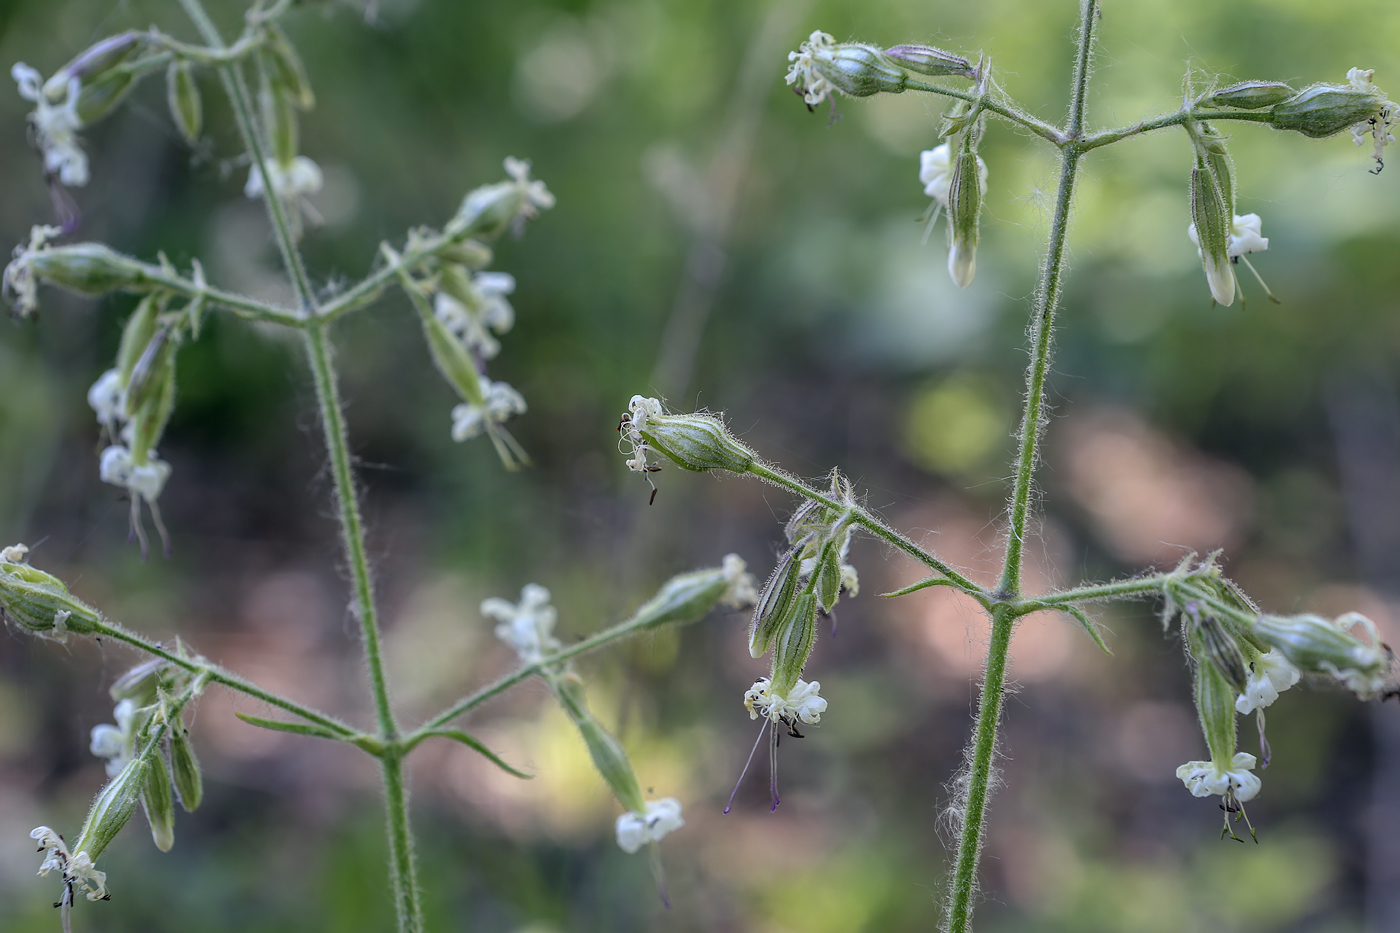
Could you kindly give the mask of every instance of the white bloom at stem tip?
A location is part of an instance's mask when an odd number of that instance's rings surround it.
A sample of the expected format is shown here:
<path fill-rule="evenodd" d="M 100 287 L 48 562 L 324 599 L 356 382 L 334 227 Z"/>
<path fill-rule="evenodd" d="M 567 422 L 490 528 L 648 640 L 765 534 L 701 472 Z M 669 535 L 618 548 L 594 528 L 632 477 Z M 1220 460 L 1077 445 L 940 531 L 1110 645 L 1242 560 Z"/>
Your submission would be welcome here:
<path fill-rule="evenodd" d="M 512 417 L 527 412 L 527 404 L 518 391 L 505 382 L 493 382 L 483 379 L 484 406 L 463 402 L 454 407 L 451 414 L 453 425 L 451 434 L 454 441 L 461 442 L 477 436 L 490 425 L 498 425 Z"/>
<path fill-rule="evenodd" d="M 3 271 L 3 294 L 18 317 L 25 318 L 38 309 L 37 291 L 38 283 L 30 261 L 32 255 L 45 249 L 49 241 L 61 235 L 61 228 L 47 225 L 34 225 L 31 230 L 28 244 L 20 243 L 13 251 L 13 258 Z"/>
<path fill-rule="evenodd" d="M 1237 285 L 1237 280 L 1234 269 L 1235 262 L 1248 254 L 1268 250 L 1269 240 L 1262 236 L 1262 220 L 1258 214 L 1251 213 L 1246 215 L 1233 215 L 1229 233 L 1226 257 L 1206 256 L 1201 247 L 1199 234 L 1194 223 L 1188 224 L 1188 235 L 1197 248 L 1203 262 L 1213 298 L 1222 306 L 1231 306 Z M 1245 258 L 1246 263 L 1258 279 L 1258 274 Z"/>
<path fill-rule="evenodd" d="M 114 431 L 114 425 L 120 420 L 125 420 L 125 392 L 120 373 L 117 369 L 110 369 L 104 373 L 94 382 L 87 395 L 88 404 L 95 411 L 98 422 L 110 431 Z"/>
<path fill-rule="evenodd" d="M 1229 795 L 1239 802 L 1245 802 L 1256 796 L 1261 787 L 1261 780 L 1250 771 L 1256 764 L 1255 756 L 1243 752 L 1235 754 L 1228 768 L 1223 768 L 1212 761 L 1194 761 L 1184 764 L 1177 769 L 1176 774 L 1193 796 Z"/>
<path fill-rule="evenodd" d="M 83 125 L 77 110 L 81 89 L 81 80 L 74 75 L 64 86 L 65 95 L 61 101 L 53 101 L 43 90 L 42 76 L 33 68 L 23 63 L 16 63 L 11 70 L 11 76 L 17 82 L 19 95 L 37 105 L 29 117 L 43 156 L 45 171 L 54 176 L 65 186 L 78 187 L 86 185 L 89 179 L 88 161 L 76 133 Z"/>
<path fill-rule="evenodd" d="M 622 437 L 619 443 L 619 450 L 627 457 L 626 464 L 632 472 L 646 473 L 650 471 L 648 457 L 651 451 L 642 433 L 653 419 L 660 418 L 665 413 L 659 399 L 634 395 L 630 401 L 628 414 L 623 418 L 619 426 Z"/>
<path fill-rule="evenodd" d="M 506 157 L 503 164 L 505 172 L 517 186 L 524 198 L 515 222 L 534 219 L 539 211 L 551 209 L 555 206 L 556 200 L 543 181 L 530 179 L 531 166 L 530 162 L 512 157 Z"/>
<path fill-rule="evenodd" d="M 90 901 L 100 900 L 108 896 L 105 884 L 106 873 L 96 870 L 93 861 L 86 851 L 70 855 L 68 848 L 60 835 L 47 826 L 40 826 L 31 831 L 30 838 L 38 842 L 40 850 L 46 853 L 37 875 L 46 876 L 52 871 L 59 871 L 67 884 L 71 885 L 76 891 L 83 892 Z M 66 896 L 61 903 L 66 907 L 68 903 Z"/>
<path fill-rule="evenodd" d="M 559 649 L 563 645 L 552 635 L 558 612 L 550 605 L 551 595 L 548 588 L 530 582 L 522 589 L 520 603 L 513 604 L 502 598 L 494 597 L 483 601 L 479 609 L 483 615 L 497 621 L 495 635 L 514 649 L 522 661 L 528 664 L 539 661 L 545 654 Z"/>
<path fill-rule="evenodd" d="M 1383 149 L 1396 141 L 1391 129 L 1395 123 L 1397 112 L 1400 108 L 1393 102 L 1387 101 L 1371 119 L 1354 124 L 1349 128 L 1356 146 L 1364 145 L 1367 135 L 1371 137 L 1373 148 L 1372 156 L 1377 163 L 1376 174 L 1383 168 Z M 1354 89 L 1369 93 L 1382 94 L 1373 81 L 1374 69 L 1350 68 L 1347 74 L 1348 81 Z"/>
<path fill-rule="evenodd" d="M 93 727 L 91 731 L 90 750 L 94 756 L 106 759 L 106 771 L 109 777 L 116 777 L 135 754 L 136 739 L 134 726 L 138 709 L 131 699 L 123 699 L 115 706 L 114 715 L 117 725 L 103 724 Z"/>
<path fill-rule="evenodd" d="M 801 44 L 798 51 L 789 53 L 788 59 L 791 64 L 786 75 L 786 83 L 802 94 L 807 106 L 816 107 L 831 94 L 837 87 L 819 73 L 814 64 L 813 57 L 834 44 L 833 36 L 818 30 L 811 33 L 809 39 Z"/>
<path fill-rule="evenodd" d="M 792 723 L 799 720 L 808 724 L 817 724 L 828 705 L 827 701 L 819 695 L 820 683 L 816 681 L 808 682 L 799 679 L 786 697 L 772 691 L 771 679 L 763 676 L 745 693 L 744 704 L 753 720 L 763 716 L 775 723 L 781 722 Z"/>
<path fill-rule="evenodd" d="M 630 811 L 619 816 L 616 822 L 616 837 L 619 847 L 628 854 L 634 854 L 646 843 L 658 841 L 686 824 L 681 816 L 682 806 L 676 798 L 668 797 L 646 803 L 644 814 Z"/>
<path fill-rule="evenodd" d="M 1300 670 L 1290 662 L 1276 649 L 1272 649 L 1251 663 L 1251 672 L 1244 690 L 1236 700 L 1237 713 L 1244 714 L 1268 707 L 1278 698 L 1279 694 L 1297 683 L 1301 676 Z"/>

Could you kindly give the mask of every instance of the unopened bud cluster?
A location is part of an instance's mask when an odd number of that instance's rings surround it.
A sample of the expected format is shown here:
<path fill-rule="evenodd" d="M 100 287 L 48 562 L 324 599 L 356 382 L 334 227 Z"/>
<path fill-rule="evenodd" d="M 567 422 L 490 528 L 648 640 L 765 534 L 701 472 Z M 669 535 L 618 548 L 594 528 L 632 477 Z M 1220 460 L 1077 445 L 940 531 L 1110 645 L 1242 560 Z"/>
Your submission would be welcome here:
<path fill-rule="evenodd" d="M 796 52 L 789 53 L 790 66 L 786 78 L 786 83 L 802 96 L 809 107 L 815 107 L 835 91 L 857 98 L 881 93 L 899 93 L 910 87 L 910 75 L 975 77 L 976 69 L 968 59 L 929 46 L 903 45 L 887 49 L 863 43 L 838 43 L 827 33 L 815 30 Z"/>

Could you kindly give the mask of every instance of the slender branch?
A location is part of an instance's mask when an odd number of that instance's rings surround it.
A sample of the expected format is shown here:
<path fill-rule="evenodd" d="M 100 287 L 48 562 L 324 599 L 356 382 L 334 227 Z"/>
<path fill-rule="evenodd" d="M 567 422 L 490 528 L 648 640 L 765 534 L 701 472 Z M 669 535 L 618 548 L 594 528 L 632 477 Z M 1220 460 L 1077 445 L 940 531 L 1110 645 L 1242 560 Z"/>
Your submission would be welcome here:
<path fill-rule="evenodd" d="M 95 633 L 132 646 L 193 673 L 207 675 L 209 681 L 257 699 L 307 720 L 344 737 L 356 736 L 359 732 L 340 720 L 264 689 L 232 672 L 201 658 L 190 658 L 168 650 L 143 636 L 115 623 L 99 620 L 94 629 Z"/>
<path fill-rule="evenodd" d="M 200 62 L 207 65 L 221 65 L 235 62 L 245 58 L 264 44 L 263 38 L 255 34 L 246 34 L 238 39 L 232 46 L 221 46 L 209 47 L 187 44 L 168 36 L 156 29 L 152 29 L 144 35 L 150 43 L 186 59 Z"/>
<path fill-rule="evenodd" d="M 1051 609 L 1057 609 L 1072 603 L 1149 596 L 1160 592 L 1177 575 L 1162 573 L 1106 583 L 1088 585 L 1057 592 L 1050 595 L 1022 601 L 1018 609 L 1019 614 Z"/>
<path fill-rule="evenodd" d="M 246 296 L 201 284 L 154 265 L 144 264 L 143 279 L 193 300 L 202 299 L 208 304 L 225 308 L 246 319 L 263 321 L 296 328 L 304 326 L 304 320 L 293 311 Z"/>
<path fill-rule="evenodd" d="M 384 264 L 374 269 L 362 280 L 350 288 L 327 300 L 319 307 L 318 316 L 321 321 L 328 323 L 375 300 L 386 285 L 402 272 L 410 272 L 443 249 L 458 242 L 459 238 L 446 234 L 439 235 L 419 240 L 412 236 L 402 252 L 397 252 L 383 249 L 386 244 L 382 244 L 378 255 L 389 258 Z"/>
<path fill-rule="evenodd" d="M 403 754 L 395 750 L 387 752 L 381 758 L 386 800 L 387 830 L 390 843 L 393 894 L 399 929 L 403 933 L 421 933 L 425 928 L 421 891 L 416 871 L 414 844 L 408 817 L 409 797 L 403 770 Z"/>
<path fill-rule="evenodd" d="M 1271 118 L 1270 111 L 1221 111 L 1193 107 L 1138 122 L 1130 126 L 1101 131 L 1086 137 L 1079 144 L 1080 151 L 1087 151 L 1118 142 L 1131 137 L 1197 120 L 1212 121 L 1230 120 L 1269 124 Z"/>
<path fill-rule="evenodd" d="M 959 588 L 975 598 L 985 606 L 990 607 L 987 591 L 955 570 L 950 565 L 924 550 L 907 537 L 889 526 L 876 516 L 863 508 L 857 507 L 855 513 L 855 522 L 884 540 L 890 545 L 945 576 Z M 838 510 L 845 510 L 848 506 L 808 486 L 790 475 L 756 461 L 749 469 L 750 473 L 774 484 Z"/>
<path fill-rule="evenodd" d="M 1017 124 L 1057 146 L 1063 146 L 1067 140 L 1065 133 L 1061 130 L 1006 102 L 971 91 L 920 82 L 909 78 L 904 84 L 908 89 L 922 91 L 949 97 L 980 105 L 983 110 L 997 115 L 1013 123 Z"/>

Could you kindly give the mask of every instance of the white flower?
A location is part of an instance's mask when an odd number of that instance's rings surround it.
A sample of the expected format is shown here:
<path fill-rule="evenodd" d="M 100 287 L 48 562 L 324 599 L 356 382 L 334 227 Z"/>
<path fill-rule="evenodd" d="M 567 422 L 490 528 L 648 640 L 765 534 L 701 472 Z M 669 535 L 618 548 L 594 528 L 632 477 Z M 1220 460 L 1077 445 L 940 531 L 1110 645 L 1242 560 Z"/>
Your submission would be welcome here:
<path fill-rule="evenodd" d="M 624 416 L 618 427 L 623 436 L 619 443 L 620 451 L 630 458 L 625 463 L 631 471 L 642 473 L 650 472 L 650 465 L 647 458 L 650 450 L 642 433 L 653 419 L 661 417 L 664 413 L 663 407 L 658 399 L 634 395 L 630 401 L 628 414 Z"/>
<path fill-rule="evenodd" d="M 755 578 L 746 571 L 746 564 L 737 554 L 731 553 L 722 558 L 721 569 L 728 586 L 725 592 L 719 601 L 722 606 L 735 609 L 749 608 L 757 604 L 758 596 Z"/>
<path fill-rule="evenodd" d="M 53 101 L 43 92 L 41 75 L 33 68 L 23 63 L 16 63 L 11 70 L 11 75 L 17 83 L 20 96 L 35 103 L 35 109 L 29 117 L 42 153 L 46 172 L 57 177 L 64 186 L 81 187 L 89 181 L 88 161 L 76 133 L 83 126 L 77 108 L 81 90 L 81 80 L 75 76 L 69 79 L 64 87 L 65 95 L 62 101 Z"/>
<path fill-rule="evenodd" d="M 530 179 L 531 164 L 527 161 L 508 156 L 504 161 L 504 170 L 517 186 L 523 196 L 523 201 L 515 222 L 518 223 L 535 218 L 539 211 L 554 208 L 556 200 L 543 181 Z"/>
<path fill-rule="evenodd" d="M 100 459 L 100 477 L 104 482 L 128 489 L 154 505 L 171 473 L 170 464 L 154 456 L 154 451 L 149 451 L 147 463 L 136 465 L 128 448 L 121 445 L 111 445 L 104 450 Z"/>
<path fill-rule="evenodd" d="M 90 388 L 87 397 L 88 403 L 96 413 L 98 422 L 112 431 L 114 424 L 125 418 L 125 388 L 122 383 L 121 374 L 117 369 L 109 369 Z"/>
<path fill-rule="evenodd" d="M 516 280 L 511 274 L 496 272 L 481 272 L 474 277 L 473 282 L 483 298 L 483 306 L 479 313 L 482 323 L 497 333 L 502 334 L 510 330 L 515 320 L 514 308 L 504 297 L 514 293 L 516 286 Z"/>
<path fill-rule="evenodd" d="M 1262 220 L 1259 215 L 1251 213 L 1246 215 L 1233 215 L 1225 257 L 1206 257 L 1202 250 L 1199 235 L 1194 223 L 1188 224 L 1188 235 L 1198 248 L 1198 253 L 1202 258 L 1213 298 L 1223 307 L 1232 304 L 1237 282 L 1232 262 L 1251 253 L 1267 250 L 1270 241 L 1261 235 Z M 1246 258 L 1245 263 L 1254 271 Z"/>
<path fill-rule="evenodd" d="M 947 209 L 952 173 L 949 143 L 944 143 L 934 148 L 921 152 L 919 179 L 924 186 L 925 195 L 935 200 L 940 207 Z M 985 190 L 987 178 L 987 166 L 979 155 L 977 162 L 980 186 Z"/>
<path fill-rule="evenodd" d="M 488 332 L 504 333 L 512 327 L 515 319 L 514 310 L 505 297 L 514 291 L 516 284 L 514 277 L 505 273 L 478 273 L 472 281 L 475 303 L 470 307 L 450 294 L 440 291 L 435 295 L 435 315 L 463 344 L 477 352 L 484 359 L 492 359 L 499 353 L 500 343 Z"/>
<path fill-rule="evenodd" d="M 32 226 L 28 244 L 18 244 L 13 252 L 13 259 L 6 267 L 3 274 L 3 293 L 19 317 L 27 317 L 38 308 L 37 292 L 38 282 L 33 272 L 29 257 L 45 248 L 48 242 L 62 233 L 61 228 L 44 225 Z"/>
<path fill-rule="evenodd" d="M 686 824 L 681 815 L 682 806 L 676 798 L 668 797 L 647 803 L 643 814 L 630 811 L 619 816 L 616 823 L 616 837 L 618 845 L 628 854 L 636 853 L 645 843 L 657 841 Z"/>
<path fill-rule="evenodd" d="M 1302 673 L 1276 649 L 1272 649 L 1252 662 L 1252 670 L 1244 689 L 1236 701 L 1237 713 L 1244 714 L 1270 706 L 1278 697 L 1280 693 L 1297 683 Z"/>
<path fill-rule="evenodd" d="M 107 759 L 106 770 L 109 777 L 116 777 L 135 754 L 136 736 L 134 727 L 138 709 L 131 699 L 123 699 L 115 706 L 114 715 L 117 725 L 103 724 L 93 727 L 91 731 L 90 750 L 93 755 Z"/>
<path fill-rule="evenodd" d="M 482 614 L 499 622 L 495 630 L 495 636 L 511 645 L 524 663 L 536 663 L 546 654 L 563 646 L 552 634 L 558 613 L 550 603 L 551 596 L 549 590 L 531 582 L 522 589 L 520 603 L 512 604 L 504 599 L 495 597 L 484 600 L 480 608 Z"/>
<path fill-rule="evenodd" d="M 272 190 L 284 201 L 294 201 L 299 198 L 320 191 L 323 185 L 323 175 L 317 163 L 305 156 L 296 156 L 286 166 L 275 160 L 269 161 L 269 173 L 272 183 Z M 251 167 L 244 191 L 246 198 L 256 198 L 263 196 L 265 188 L 262 170 L 255 162 Z"/>
<path fill-rule="evenodd" d="M 0 549 L 0 562 L 15 564 L 23 563 L 27 563 L 27 554 L 29 550 L 27 546 L 23 544 L 16 544 Z"/>
<path fill-rule="evenodd" d="M 1383 166 L 1383 151 L 1385 146 L 1396 141 L 1391 129 L 1394 125 L 1398 107 L 1392 102 L 1386 101 L 1376 114 L 1369 120 L 1356 123 L 1349 128 L 1356 146 L 1364 145 L 1367 136 L 1371 136 L 1373 147 L 1373 157 L 1378 164 L 1377 174 Z M 1353 89 L 1369 93 L 1384 95 L 1373 83 L 1374 69 L 1351 68 L 1346 75 Z"/>
<path fill-rule="evenodd" d="M 1236 801 L 1245 802 L 1257 795 L 1261 786 L 1261 780 L 1251 772 L 1257 761 L 1253 755 L 1243 752 L 1235 754 L 1228 769 L 1223 769 L 1212 761 L 1195 761 L 1184 764 L 1177 769 L 1176 773 L 1194 797 L 1231 794 Z"/>
<path fill-rule="evenodd" d="M 37 875 L 46 877 L 52 870 L 61 872 L 66 883 L 71 884 L 78 891 L 84 892 L 88 900 L 96 901 L 107 896 L 105 884 L 106 874 L 95 869 L 93 861 L 85 850 L 71 856 L 61 836 L 49 827 L 41 826 L 31 831 L 30 838 L 38 842 L 40 850 L 46 853 Z"/>
<path fill-rule="evenodd" d="M 451 414 L 453 421 L 452 436 L 454 440 L 460 442 L 478 435 L 490 425 L 500 424 L 515 415 L 527 412 L 526 400 L 512 387 L 505 382 L 492 382 L 483 379 L 484 389 L 484 406 L 464 402 L 454 407 Z"/>
<path fill-rule="evenodd" d="M 799 679 L 786 698 L 772 691 L 770 677 L 759 678 L 745 694 L 744 705 L 749 711 L 752 720 L 764 716 L 775 723 L 782 722 L 792 723 L 798 720 L 804 723 L 813 724 L 820 722 L 821 713 L 827 709 L 827 701 L 819 696 L 820 682 L 814 681 L 809 683 Z"/>
<path fill-rule="evenodd" d="M 492 359 L 499 353 L 500 344 L 487 330 L 480 318 L 454 297 L 444 292 L 437 292 L 434 301 L 435 315 L 451 333 L 467 347 L 475 352 L 484 360 Z"/>
<path fill-rule="evenodd" d="M 791 64 L 786 76 L 786 83 L 802 93 L 805 101 L 810 106 L 815 107 L 836 89 L 835 85 L 820 74 L 815 65 L 814 57 L 820 55 L 835 43 L 832 36 L 819 30 L 812 33 L 807 41 L 802 43 L 798 51 L 789 53 L 788 59 Z"/>

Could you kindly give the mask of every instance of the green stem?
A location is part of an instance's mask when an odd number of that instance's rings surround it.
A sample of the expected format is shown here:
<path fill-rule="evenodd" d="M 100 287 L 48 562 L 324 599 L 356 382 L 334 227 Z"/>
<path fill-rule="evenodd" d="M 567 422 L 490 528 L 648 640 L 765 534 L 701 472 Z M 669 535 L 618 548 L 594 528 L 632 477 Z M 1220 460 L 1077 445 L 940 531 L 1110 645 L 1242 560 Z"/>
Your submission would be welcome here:
<path fill-rule="evenodd" d="M 387 248 L 387 242 L 382 244 L 378 255 L 389 258 L 387 262 L 376 269 L 354 286 L 325 301 L 320 307 L 318 313 L 319 319 L 328 323 L 374 300 L 388 283 L 402 273 L 413 271 L 422 263 L 446 247 L 458 242 L 462 238 L 441 234 L 417 242 L 410 236 L 410 243 L 401 254 Z"/>
<path fill-rule="evenodd" d="M 209 681 L 257 699 L 307 720 L 345 737 L 352 737 L 359 733 L 340 720 L 270 692 L 223 668 L 200 658 L 189 658 L 168 650 L 156 643 L 115 623 L 99 620 L 94 629 L 95 633 L 130 645 L 193 673 L 207 675 Z"/>
<path fill-rule="evenodd" d="M 1246 112 L 1242 111 L 1218 111 L 1210 109 L 1197 109 L 1193 107 L 1139 122 L 1130 126 L 1101 131 L 1086 137 L 1079 144 L 1080 151 L 1088 151 L 1112 144 L 1133 136 L 1194 121 L 1220 121 L 1229 120 L 1262 123 L 1270 123 L 1272 113 L 1268 110 Z"/>
<path fill-rule="evenodd" d="M 957 99 L 972 103 L 980 104 L 982 109 L 1019 125 L 1042 137 L 1057 146 L 1063 146 L 1066 141 L 1066 137 L 1063 131 L 1005 102 L 986 95 L 971 91 L 920 82 L 911 78 L 906 81 L 905 85 L 908 89 L 926 92 Z"/>
<path fill-rule="evenodd" d="M 421 892 L 417 876 L 413 837 L 409 823 L 408 792 L 404 776 L 402 751 L 396 747 L 388 749 L 381 759 L 386 801 L 387 830 L 390 843 L 393 894 L 400 933 L 420 933 L 425 929 Z"/>
<path fill-rule="evenodd" d="M 996 607 L 992 614 L 993 623 L 974 736 L 968 768 L 966 796 L 955 804 L 961 811 L 962 822 L 956 863 L 948 899 L 948 911 L 945 928 L 946 933 L 966 933 L 970 928 L 973 898 L 983 839 L 982 829 L 992 776 L 998 725 L 1003 699 L 1004 678 L 1010 640 L 1016 616 L 1009 606 Z"/>
<path fill-rule="evenodd" d="M 193 300 L 201 299 L 211 305 L 223 307 L 246 319 L 263 321 L 298 328 L 303 326 L 303 319 L 294 312 L 245 296 L 200 284 L 154 265 L 144 264 L 143 281 L 157 284 L 164 288 Z"/>
<path fill-rule="evenodd" d="M 911 540 L 863 508 L 856 507 L 854 521 L 892 546 L 945 576 L 959 588 L 975 598 L 985 606 L 989 605 L 986 591 L 955 570 L 948 564 L 925 551 Z M 749 468 L 750 473 L 774 484 L 843 512 L 849 505 L 831 498 L 783 472 L 768 466 L 756 460 Z"/>
<path fill-rule="evenodd" d="M 1100 584 L 1087 585 L 1020 602 L 1018 614 L 1056 608 L 1066 605 L 1081 602 L 1144 596 L 1161 592 L 1166 584 L 1173 579 L 1174 574 L 1154 574 L 1146 576 Z"/>

